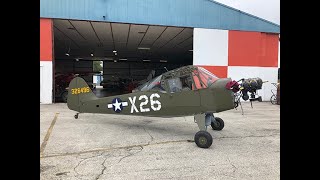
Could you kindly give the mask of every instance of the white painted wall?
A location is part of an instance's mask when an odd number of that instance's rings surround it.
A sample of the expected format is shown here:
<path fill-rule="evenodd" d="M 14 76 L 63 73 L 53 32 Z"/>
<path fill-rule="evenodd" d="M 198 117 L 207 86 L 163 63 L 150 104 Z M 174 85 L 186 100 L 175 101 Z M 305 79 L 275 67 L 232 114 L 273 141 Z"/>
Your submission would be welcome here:
<path fill-rule="evenodd" d="M 47 104 L 51 104 L 52 102 L 52 83 L 53 78 L 52 73 L 52 61 L 40 61 L 40 103 Z"/>
<path fill-rule="evenodd" d="M 193 41 L 193 64 L 195 65 L 218 66 L 228 66 L 228 30 L 207 29 L 199 28 L 194 28 Z"/>
<path fill-rule="evenodd" d="M 277 89 L 270 83 L 277 83 L 278 68 L 276 67 L 262 67 L 234 66 L 229 66 L 228 69 L 228 77 L 230 77 L 234 80 L 238 80 L 242 78 L 253 78 L 258 77 L 260 78 L 264 81 L 269 81 L 262 85 L 262 89 L 257 92 L 262 98 L 263 101 L 269 101 L 271 96 L 272 96 L 271 89 Z"/>

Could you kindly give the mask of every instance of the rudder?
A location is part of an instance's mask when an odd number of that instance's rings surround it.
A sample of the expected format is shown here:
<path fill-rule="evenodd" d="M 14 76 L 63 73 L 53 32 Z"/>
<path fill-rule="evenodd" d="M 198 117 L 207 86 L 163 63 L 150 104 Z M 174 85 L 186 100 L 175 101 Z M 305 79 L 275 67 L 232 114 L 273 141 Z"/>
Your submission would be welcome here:
<path fill-rule="evenodd" d="M 83 78 L 77 77 L 70 82 L 68 92 L 67 105 L 69 109 L 80 112 L 81 102 L 87 101 L 88 100 L 92 100 L 97 98 L 88 85 Z"/>

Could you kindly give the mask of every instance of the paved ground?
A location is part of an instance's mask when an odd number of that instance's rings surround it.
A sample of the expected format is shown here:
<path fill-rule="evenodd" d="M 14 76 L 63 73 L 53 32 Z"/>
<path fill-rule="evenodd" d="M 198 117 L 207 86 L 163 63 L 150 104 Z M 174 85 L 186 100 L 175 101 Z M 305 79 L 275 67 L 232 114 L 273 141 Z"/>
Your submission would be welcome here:
<path fill-rule="evenodd" d="M 65 104 L 40 105 L 41 126 L 40 139 L 41 153 L 40 157 L 41 179 L 123 179 L 248 179 L 280 179 L 280 106 L 265 102 L 255 102 L 252 110 L 249 103 L 244 104 L 244 117 L 239 109 L 215 114 L 225 120 L 225 127 L 221 132 L 209 130 L 213 137 L 213 145 L 208 149 L 202 149 L 197 147 L 194 142 L 188 142 L 193 140 L 194 134 L 198 131 L 197 124 L 193 122 L 193 117 L 177 118 L 157 118 L 126 116 L 91 114 L 80 114 L 78 119 L 74 119 L 74 112 L 69 110 Z"/>

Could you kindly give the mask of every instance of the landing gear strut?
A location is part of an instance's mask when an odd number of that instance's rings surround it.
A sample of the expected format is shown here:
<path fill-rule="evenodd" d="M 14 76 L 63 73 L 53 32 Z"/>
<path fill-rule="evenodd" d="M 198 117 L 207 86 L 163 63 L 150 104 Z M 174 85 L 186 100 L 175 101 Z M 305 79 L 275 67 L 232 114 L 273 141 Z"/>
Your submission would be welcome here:
<path fill-rule="evenodd" d="M 210 124 L 213 130 L 222 130 L 224 127 L 224 122 L 221 118 L 217 117 L 214 117 L 213 113 L 205 113 L 207 114 L 203 114 L 195 115 L 194 118 L 195 122 L 197 123 L 200 130 L 195 135 L 194 140 L 198 147 L 203 148 L 209 148 L 212 144 L 213 139 L 210 133 L 207 132 L 207 128 Z"/>

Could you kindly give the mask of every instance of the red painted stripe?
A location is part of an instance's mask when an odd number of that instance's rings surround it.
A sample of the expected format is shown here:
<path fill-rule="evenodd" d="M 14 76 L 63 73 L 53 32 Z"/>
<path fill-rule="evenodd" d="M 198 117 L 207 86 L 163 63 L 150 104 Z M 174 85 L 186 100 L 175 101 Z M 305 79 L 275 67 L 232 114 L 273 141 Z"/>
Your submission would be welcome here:
<path fill-rule="evenodd" d="M 215 75 L 220 78 L 227 78 L 227 74 L 228 68 L 227 66 L 205 66 L 199 65 L 199 67 L 202 67 L 206 69 Z"/>
<path fill-rule="evenodd" d="M 53 24 L 52 19 L 48 19 L 40 18 L 40 61 L 52 61 L 53 57 L 53 38 L 52 28 Z"/>
<path fill-rule="evenodd" d="M 234 31 L 229 31 L 229 36 L 228 40 L 229 45 L 228 52 L 228 66 L 248 66 L 269 67 L 278 67 L 278 42 L 279 38 L 278 34 L 270 34 L 258 32 Z"/>

